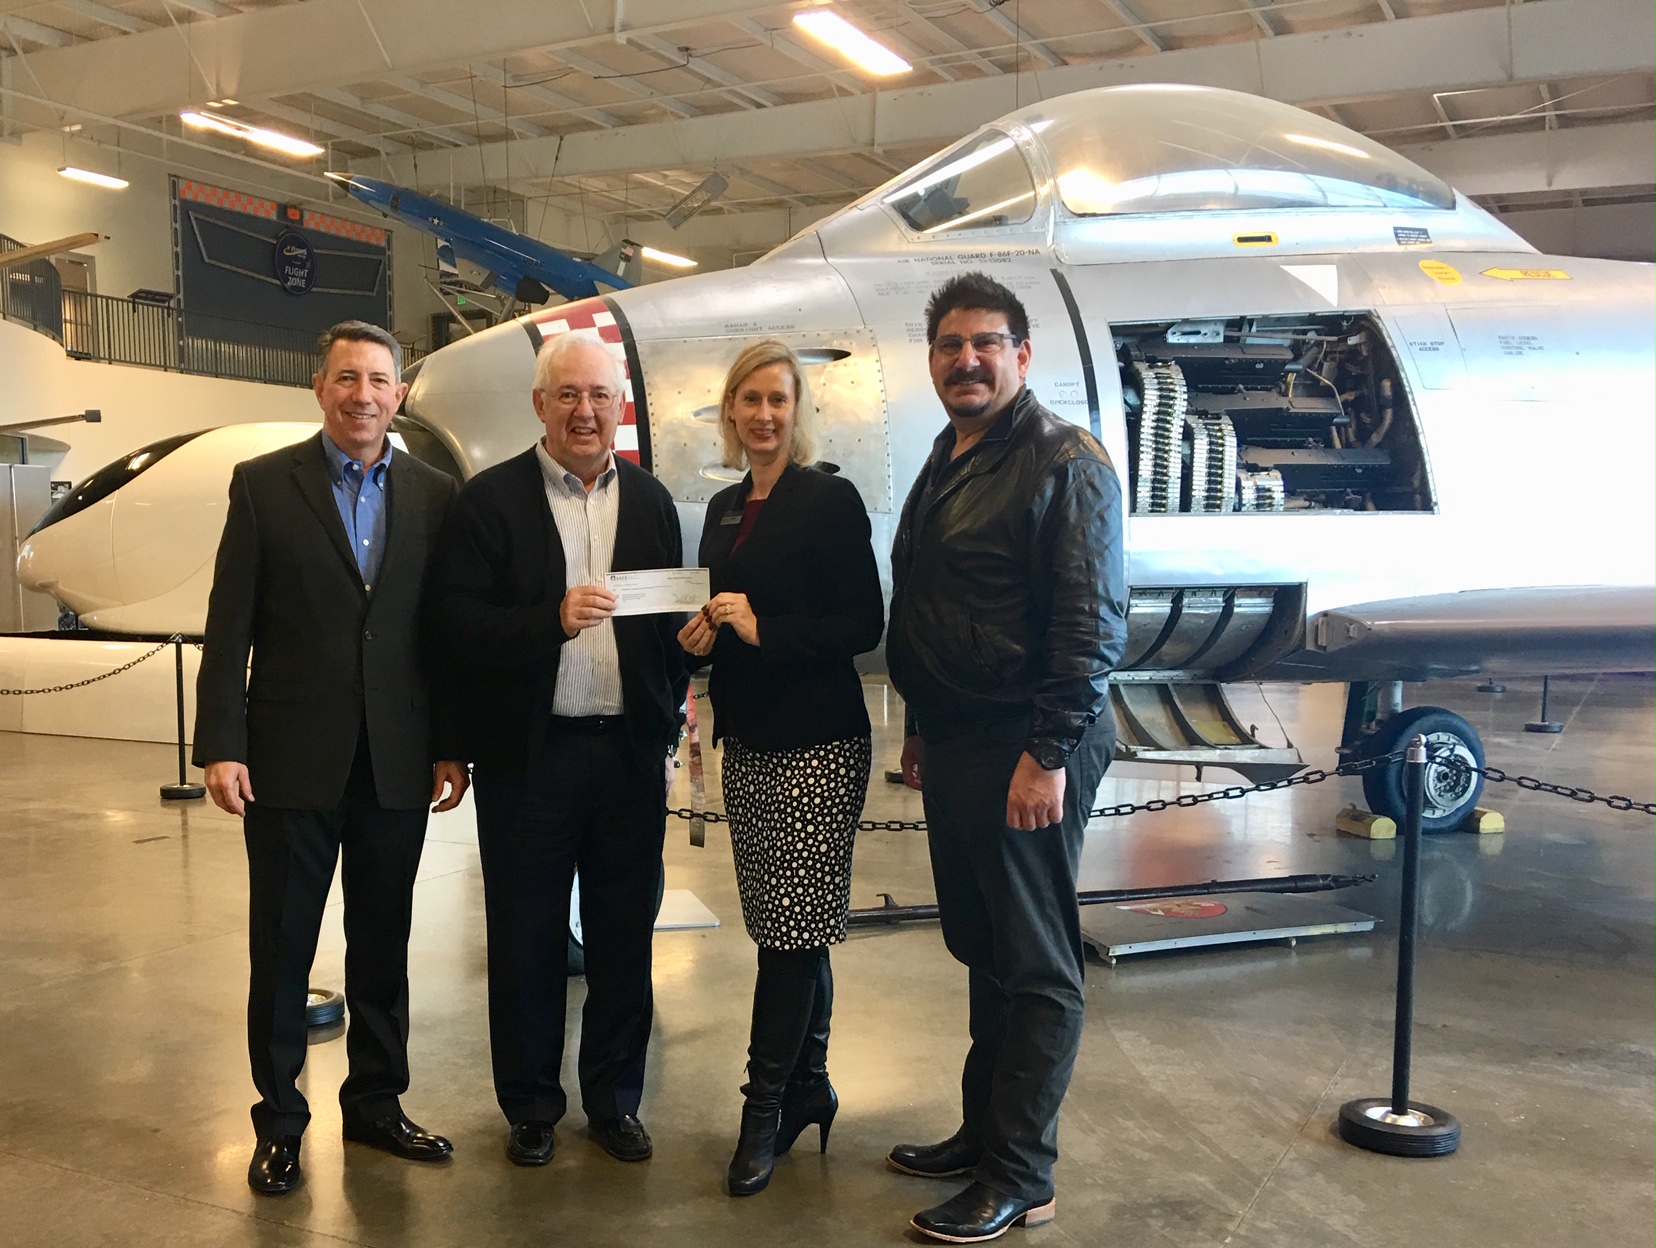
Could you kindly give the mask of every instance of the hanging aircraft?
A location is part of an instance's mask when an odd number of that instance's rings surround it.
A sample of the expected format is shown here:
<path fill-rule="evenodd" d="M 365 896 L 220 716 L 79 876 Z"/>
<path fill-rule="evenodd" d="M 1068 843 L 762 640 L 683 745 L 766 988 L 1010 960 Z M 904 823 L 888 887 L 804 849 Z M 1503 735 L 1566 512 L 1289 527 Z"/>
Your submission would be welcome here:
<path fill-rule="evenodd" d="M 1494 676 L 1650 670 L 1656 639 L 1652 266 L 1544 256 L 1436 177 L 1375 142 L 1309 112 L 1241 93 L 1185 86 L 1133 86 L 1081 92 L 1034 104 L 998 120 L 800 234 L 750 267 L 622 291 L 532 313 L 446 347 L 412 368 L 405 418 L 462 478 L 523 449 L 540 431 L 529 401 L 536 351 L 549 336 L 573 329 L 602 339 L 626 368 L 630 389 L 615 449 L 655 473 L 677 498 L 692 551 L 707 499 L 733 475 L 719 463 L 718 392 L 725 369 L 746 342 L 763 335 L 788 341 L 808 364 L 826 459 L 856 484 L 869 508 L 882 563 L 901 502 L 943 421 L 927 372 L 922 308 L 930 291 L 960 270 L 985 271 L 1016 291 L 1030 312 L 1034 353 L 1028 384 L 1047 406 L 1100 439 L 1123 476 L 1129 599 L 1128 645 L 1111 694 L 1123 759 L 1227 767 L 1254 779 L 1289 775 L 1305 766 L 1294 746 L 1266 746 L 1230 705 L 1224 685 L 1252 681 L 1340 682 L 1350 685 L 1344 750 L 1388 753 L 1419 731 L 1439 754 L 1483 763 L 1482 742 L 1467 721 L 1439 707 L 1402 708 L 1402 682 L 1478 673 Z M 1477 802 L 1481 776 L 1430 767 L 1426 827 L 1455 827 Z M 32 580 L 77 607 L 75 569 L 39 553 Z M 1364 775 L 1371 808 L 1399 813 L 1399 766 Z M 29 539 L 43 553 L 50 524 Z"/>
<path fill-rule="evenodd" d="M 457 258 L 465 260 L 488 272 L 488 283 L 523 305 L 545 304 L 554 293 L 567 300 L 596 296 L 603 290 L 628 289 L 639 281 L 640 247 L 628 239 L 589 261 L 500 226 L 422 193 L 364 176 L 330 171 L 324 175 L 364 204 L 436 238 L 439 265 L 446 277 L 458 274 Z"/>

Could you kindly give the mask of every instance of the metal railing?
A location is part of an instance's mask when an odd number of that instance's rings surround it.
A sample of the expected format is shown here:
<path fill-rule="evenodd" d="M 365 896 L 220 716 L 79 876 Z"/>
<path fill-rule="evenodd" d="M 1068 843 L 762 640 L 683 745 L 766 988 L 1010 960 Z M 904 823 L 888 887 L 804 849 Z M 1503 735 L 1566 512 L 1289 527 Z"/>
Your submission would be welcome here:
<path fill-rule="evenodd" d="M 46 258 L 0 269 L 0 317 L 28 326 L 60 343 L 72 358 L 271 384 L 309 387 L 316 358 L 315 333 L 205 314 L 173 306 L 63 289 L 56 269 Z M 19 242 L 0 234 L 0 254 L 22 248 Z M 405 347 L 405 365 L 411 365 L 428 353 Z"/>

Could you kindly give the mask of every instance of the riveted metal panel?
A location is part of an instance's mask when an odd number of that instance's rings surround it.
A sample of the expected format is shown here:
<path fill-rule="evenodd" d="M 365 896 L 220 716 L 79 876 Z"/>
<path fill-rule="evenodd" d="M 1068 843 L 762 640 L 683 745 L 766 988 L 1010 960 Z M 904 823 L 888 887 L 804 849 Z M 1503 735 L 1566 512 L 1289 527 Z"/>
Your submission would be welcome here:
<path fill-rule="evenodd" d="M 677 499 L 702 503 L 743 473 L 722 467 L 718 412 L 726 370 L 751 338 L 723 337 L 637 343 L 648 401 L 654 472 Z M 879 354 L 871 330 L 771 334 L 801 354 L 817 413 L 818 459 L 836 464 L 859 491 L 868 510 L 878 513 L 892 510 L 888 408 Z M 826 362 L 810 363 L 813 352 L 844 356 Z"/>

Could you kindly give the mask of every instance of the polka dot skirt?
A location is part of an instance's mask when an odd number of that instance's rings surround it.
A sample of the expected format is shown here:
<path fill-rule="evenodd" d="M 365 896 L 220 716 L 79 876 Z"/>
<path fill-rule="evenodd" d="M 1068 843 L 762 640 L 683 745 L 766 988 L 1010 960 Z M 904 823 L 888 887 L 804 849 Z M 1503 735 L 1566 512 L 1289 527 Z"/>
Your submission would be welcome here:
<path fill-rule="evenodd" d="M 799 949 L 840 942 L 845 939 L 855 828 L 865 802 L 871 766 L 871 738 L 858 737 L 802 749 L 755 752 L 728 735 L 723 742 L 722 784 L 745 926 L 756 944 L 773 949 Z"/>

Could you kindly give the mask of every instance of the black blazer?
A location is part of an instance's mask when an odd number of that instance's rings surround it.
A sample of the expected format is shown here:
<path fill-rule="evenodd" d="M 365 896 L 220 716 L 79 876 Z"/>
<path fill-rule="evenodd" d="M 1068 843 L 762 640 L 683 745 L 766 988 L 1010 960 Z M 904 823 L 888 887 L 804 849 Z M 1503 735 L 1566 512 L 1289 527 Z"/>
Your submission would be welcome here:
<path fill-rule="evenodd" d="M 462 488 L 434 554 L 426 616 L 433 644 L 445 654 L 444 706 L 452 710 L 459 756 L 489 769 L 521 774 L 545 737 L 565 635 L 558 612 L 567 587 L 563 549 L 546 495 L 542 471 L 534 448 L 480 473 Z M 663 758 L 675 748 L 689 676 L 676 635 L 685 618 L 675 613 L 617 618 L 614 625 L 628 735 L 639 758 Z M 650 474 L 617 456 L 618 517 L 611 571 L 682 566 L 682 536 L 670 493 Z"/>
<path fill-rule="evenodd" d="M 716 737 L 733 735 L 749 748 L 771 751 L 807 747 L 870 733 L 870 725 L 853 656 L 875 649 L 884 627 L 883 602 L 868 517 L 857 489 L 846 479 L 812 468 L 789 465 L 775 484 L 741 547 L 732 551 L 752 477 L 717 494 L 708 504 L 699 560 L 710 569 L 711 591 L 745 593 L 758 620 L 759 647 L 748 646 L 728 626 L 720 629 L 710 656 L 690 662 L 714 664 L 709 689 L 715 712 Z"/>
<path fill-rule="evenodd" d="M 330 809 L 342 800 L 364 716 L 379 800 L 387 808 L 412 809 L 430 802 L 435 756 L 427 667 L 418 638 L 419 611 L 429 554 L 457 489 L 454 480 L 401 451 L 390 459 L 386 549 L 373 593 L 366 592 L 333 496 L 320 435 L 237 465 L 231 479 L 229 508 L 217 555 L 198 680 L 194 760 L 199 767 L 213 761 L 243 761 L 259 804 L 279 808 Z"/>

